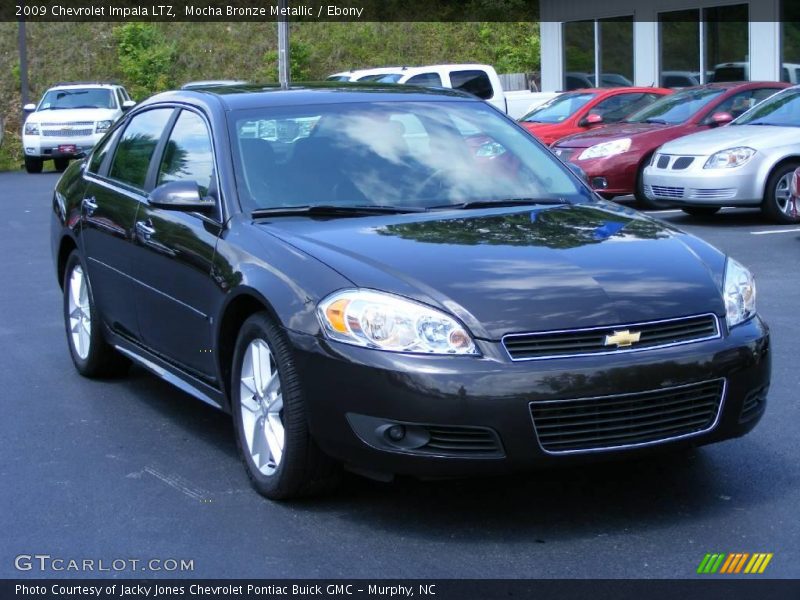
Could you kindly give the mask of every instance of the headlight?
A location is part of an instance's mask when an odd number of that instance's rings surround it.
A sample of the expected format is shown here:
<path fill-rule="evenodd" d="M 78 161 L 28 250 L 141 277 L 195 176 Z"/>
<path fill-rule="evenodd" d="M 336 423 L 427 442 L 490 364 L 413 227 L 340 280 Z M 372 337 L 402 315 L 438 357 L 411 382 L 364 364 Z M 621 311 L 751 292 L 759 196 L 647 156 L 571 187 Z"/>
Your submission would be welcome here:
<path fill-rule="evenodd" d="M 629 150 L 631 143 L 631 138 L 623 138 L 594 145 L 584 150 L 578 157 L 579 160 L 611 156 L 625 152 Z"/>
<path fill-rule="evenodd" d="M 24 126 L 24 133 L 27 135 L 39 135 L 40 133 L 39 124 L 34 122 L 26 122 Z"/>
<path fill-rule="evenodd" d="M 735 147 L 718 152 L 712 155 L 705 163 L 704 169 L 727 168 L 739 167 L 749 161 L 756 152 L 755 149 L 748 147 Z"/>
<path fill-rule="evenodd" d="M 332 339 L 342 342 L 372 348 L 396 352 L 445 354 L 477 354 L 477 350 L 471 337 L 464 327 L 453 318 L 442 312 L 419 303 L 391 294 L 369 290 L 354 289 L 337 292 L 326 298 L 319 304 L 317 311 L 326 335 Z"/>
<path fill-rule="evenodd" d="M 726 318 L 729 328 L 748 320 L 756 314 L 756 290 L 755 281 L 750 271 L 732 258 L 727 259 L 723 290 L 723 294 L 726 310 Z"/>
<path fill-rule="evenodd" d="M 114 122 L 110 120 L 104 120 L 96 122 L 95 132 L 99 133 L 107 131 Z"/>

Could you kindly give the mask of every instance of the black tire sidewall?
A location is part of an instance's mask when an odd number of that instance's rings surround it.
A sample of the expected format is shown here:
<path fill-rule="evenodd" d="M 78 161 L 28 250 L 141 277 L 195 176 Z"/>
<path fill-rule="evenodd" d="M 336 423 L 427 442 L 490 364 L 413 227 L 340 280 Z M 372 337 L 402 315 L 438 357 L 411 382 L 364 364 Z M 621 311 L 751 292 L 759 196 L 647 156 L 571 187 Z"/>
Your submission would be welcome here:
<path fill-rule="evenodd" d="M 31 157 L 25 157 L 24 161 L 25 165 L 26 172 L 32 174 L 41 173 L 43 169 L 43 161 L 41 158 Z"/>
<path fill-rule="evenodd" d="M 653 154 L 649 154 L 640 164 L 637 169 L 634 194 L 640 209 L 653 210 L 668 208 L 668 205 L 662 202 L 649 199 L 644 192 L 644 185 L 643 180 L 644 174 L 644 170 L 651 161 Z"/>
<path fill-rule="evenodd" d="M 68 168 L 69 164 L 69 158 L 58 158 L 54 160 L 54 167 L 57 172 L 63 172 Z"/>

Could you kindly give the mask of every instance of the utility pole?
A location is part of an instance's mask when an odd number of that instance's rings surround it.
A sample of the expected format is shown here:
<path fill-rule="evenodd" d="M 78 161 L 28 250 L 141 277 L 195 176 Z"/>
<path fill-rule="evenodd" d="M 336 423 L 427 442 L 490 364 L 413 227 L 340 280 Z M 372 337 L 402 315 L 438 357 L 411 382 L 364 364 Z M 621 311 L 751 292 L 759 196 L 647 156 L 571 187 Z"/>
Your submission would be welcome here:
<path fill-rule="evenodd" d="M 24 20 L 20 20 L 18 30 L 19 69 L 20 75 L 20 81 L 22 104 L 24 107 L 28 102 L 28 69 L 26 43 L 26 29 Z"/>
<path fill-rule="evenodd" d="M 290 82 L 290 68 L 289 33 L 288 8 L 288 0 L 279 0 L 280 15 L 278 23 L 278 61 L 279 81 L 282 89 L 288 89 Z"/>

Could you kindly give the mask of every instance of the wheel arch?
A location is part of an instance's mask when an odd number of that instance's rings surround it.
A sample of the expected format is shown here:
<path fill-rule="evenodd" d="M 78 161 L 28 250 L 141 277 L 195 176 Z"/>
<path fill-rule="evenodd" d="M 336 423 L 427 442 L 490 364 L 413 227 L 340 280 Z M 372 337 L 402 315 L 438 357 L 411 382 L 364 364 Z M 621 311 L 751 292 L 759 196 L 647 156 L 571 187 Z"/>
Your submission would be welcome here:
<path fill-rule="evenodd" d="M 60 288 L 63 289 L 63 284 L 67 261 L 72 252 L 78 249 L 78 243 L 69 235 L 63 235 L 59 243 L 56 262 L 58 283 Z"/>
<path fill-rule="evenodd" d="M 761 190 L 761 197 L 762 201 L 765 199 L 767 191 L 767 184 L 777 169 L 788 163 L 796 163 L 800 164 L 800 155 L 796 154 L 791 154 L 783 156 L 770 165 L 763 180 L 763 186 Z"/>

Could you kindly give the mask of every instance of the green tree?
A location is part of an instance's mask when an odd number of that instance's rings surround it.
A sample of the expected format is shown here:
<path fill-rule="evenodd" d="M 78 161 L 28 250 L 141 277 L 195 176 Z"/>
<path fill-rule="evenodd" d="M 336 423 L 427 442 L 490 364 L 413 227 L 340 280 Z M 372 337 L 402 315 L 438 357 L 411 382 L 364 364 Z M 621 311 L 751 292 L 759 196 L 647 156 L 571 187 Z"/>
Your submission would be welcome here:
<path fill-rule="evenodd" d="M 116 41 L 120 68 L 130 86 L 130 91 L 134 97 L 144 97 L 169 88 L 173 83 L 172 68 L 176 53 L 175 44 L 169 43 L 155 25 L 147 23 L 131 22 L 114 29 L 114 37 Z"/>

